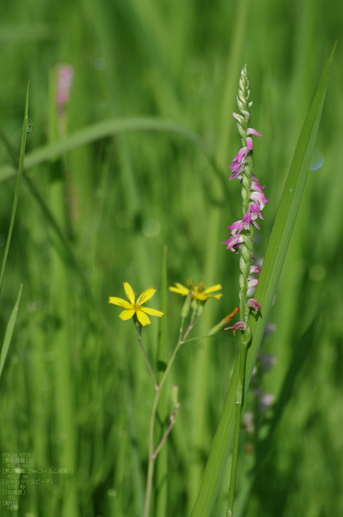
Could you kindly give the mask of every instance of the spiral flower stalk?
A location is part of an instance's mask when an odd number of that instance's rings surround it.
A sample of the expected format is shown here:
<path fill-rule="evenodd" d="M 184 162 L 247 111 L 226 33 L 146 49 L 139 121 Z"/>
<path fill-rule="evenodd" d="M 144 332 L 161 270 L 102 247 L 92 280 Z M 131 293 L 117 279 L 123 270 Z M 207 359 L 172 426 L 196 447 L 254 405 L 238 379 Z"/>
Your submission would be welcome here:
<path fill-rule="evenodd" d="M 239 282 L 240 288 L 240 312 L 242 320 L 240 326 L 233 326 L 234 332 L 238 328 L 244 331 L 244 342 L 249 343 L 251 336 L 250 328 L 246 325 L 251 309 L 258 311 L 261 307 L 256 299 L 248 300 L 248 294 L 254 282 L 257 286 L 258 280 L 250 278 L 253 256 L 253 242 L 255 229 L 260 229 L 257 220 L 263 220 L 262 211 L 268 201 L 263 192 L 263 187 L 253 172 L 253 142 L 252 135 L 262 136 L 259 132 L 249 126 L 251 101 L 249 101 L 250 93 L 246 64 L 241 71 L 237 101 L 240 113 L 234 113 L 233 115 L 237 122 L 238 131 L 241 137 L 242 146 L 230 167 L 233 171 L 230 180 L 239 179 L 242 185 L 242 203 L 243 219 L 235 222 L 229 228 L 231 236 L 225 243 L 230 250 L 237 253 L 241 249 L 240 264 L 241 273 Z M 254 270 L 258 275 L 260 271 Z"/>
<path fill-rule="evenodd" d="M 246 360 L 248 347 L 251 339 L 251 330 L 248 324 L 249 313 L 253 310 L 256 315 L 261 308 L 259 303 L 253 296 L 259 281 L 253 275 L 259 276 L 261 270 L 258 266 L 252 265 L 253 257 L 253 243 L 255 230 L 259 228 L 258 219 L 263 220 L 262 211 L 268 201 L 263 193 L 263 188 L 254 174 L 253 161 L 253 141 L 252 136 L 262 136 L 258 131 L 249 127 L 250 119 L 250 109 L 253 103 L 249 101 L 250 93 L 246 64 L 241 71 L 237 101 L 240 113 L 234 113 L 233 115 L 237 122 L 238 131 L 241 137 L 242 146 L 230 167 L 232 174 L 230 180 L 239 179 L 242 186 L 241 194 L 243 218 L 233 223 L 229 228 L 231 235 L 225 243 L 228 249 L 237 253 L 240 249 L 240 265 L 239 292 L 241 321 L 226 329 L 233 329 L 234 335 L 237 330 L 241 330 L 239 365 L 239 373 L 236 394 L 236 405 L 235 428 L 228 507 L 227 512 L 228 517 L 233 517 L 233 507 L 237 466 L 242 407 L 244 402 Z"/>

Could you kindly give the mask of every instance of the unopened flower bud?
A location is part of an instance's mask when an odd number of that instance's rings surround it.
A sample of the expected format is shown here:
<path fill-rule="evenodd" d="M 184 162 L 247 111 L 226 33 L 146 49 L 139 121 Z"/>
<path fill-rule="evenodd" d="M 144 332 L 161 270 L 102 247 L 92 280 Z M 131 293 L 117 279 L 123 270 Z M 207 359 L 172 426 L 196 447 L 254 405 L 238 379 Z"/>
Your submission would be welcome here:
<path fill-rule="evenodd" d="M 179 389 L 178 385 L 174 384 L 172 388 L 172 401 L 174 410 L 179 408 L 180 407 L 180 403 L 178 400 Z"/>
<path fill-rule="evenodd" d="M 232 313 L 231 313 L 227 316 L 219 323 L 209 331 L 207 335 L 210 336 L 215 334 L 221 330 L 226 324 L 230 322 L 239 311 L 239 307 L 236 307 Z"/>
<path fill-rule="evenodd" d="M 182 308 L 181 313 L 181 317 L 182 319 L 186 319 L 189 313 L 190 307 L 191 307 L 192 297 L 192 291 L 190 291 L 187 296 Z"/>

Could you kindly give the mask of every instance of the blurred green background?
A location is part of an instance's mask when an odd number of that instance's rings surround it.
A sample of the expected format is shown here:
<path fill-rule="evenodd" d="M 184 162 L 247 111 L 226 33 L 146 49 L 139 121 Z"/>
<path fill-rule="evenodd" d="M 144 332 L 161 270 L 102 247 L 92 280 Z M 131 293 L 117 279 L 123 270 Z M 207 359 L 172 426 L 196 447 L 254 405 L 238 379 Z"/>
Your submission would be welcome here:
<path fill-rule="evenodd" d="M 19 153 L 27 81 L 31 79 L 29 115 L 35 127 L 27 136 L 27 168 L 23 182 L 1 299 L 1 331 L 3 335 L 21 283 L 23 290 L 16 328 L 0 383 L 0 453 L 30 453 L 29 467 L 35 470 L 25 482 L 26 492 L 14 509 L 17 516 L 106 517 L 142 516 L 143 511 L 150 413 L 154 391 L 131 323 L 119 320 L 119 308 L 108 305 L 108 296 L 124 297 L 123 281 L 128 281 L 138 294 L 152 285 L 159 290 L 149 305 L 159 309 L 163 252 L 168 245 L 168 283 L 206 280 L 207 284 L 223 283 L 223 299 L 210 301 L 193 335 L 203 335 L 238 304 L 238 256 L 225 250 L 227 227 L 241 217 L 239 182 L 229 182 L 228 168 L 241 145 L 233 116 L 240 69 L 247 62 L 251 86 L 252 126 L 264 135 L 254 145 L 255 171 L 271 201 L 266 207 L 255 255 L 263 258 L 284 183 L 307 110 L 336 38 L 343 33 L 343 4 L 332 0 L 242 1 L 91 0 L 67 1 L 20 0 L 7 3 L 0 22 L 0 104 L 2 140 L 0 147 L 0 246 L 6 242 L 15 185 L 13 153 Z M 253 441 L 243 430 L 239 468 L 237 516 L 322 517 L 343 514 L 342 376 L 343 352 L 342 192 L 343 56 L 339 41 L 316 147 L 324 154 L 324 166 L 311 172 L 270 319 L 278 329 L 264 341 L 263 352 L 275 354 L 278 362 L 264 378 L 260 388 L 276 396 L 275 407 L 263 416 Z M 185 517 L 191 512 L 238 351 L 238 340 L 225 330 L 215 337 L 185 345 L 172 370 L 172 381 L 179 384 L 181 407 L 168 444 L 167 513 L 156 517 Z M 74 81 L 63 117 L 56 109 L 56 73 L 63 63 L 74 67 Z M 168 314 L 168 347 L 171 354 L 177 339 L 182 299 L 170 292 Z M 155 361 L 159 321 L 155 318 L 143 335 L 150 357 Z M 166 123 L 157 131 L 140 130 L 143 116 L 175 123 L 173 132 Z M 225 514 L 229 468 L 212 515 Z M 89 139 L 81 139 L 68 151 L 69 136 L 87 127 Z M 114 129 L 97 139 L 96 124 L 109 119 Z M 117 120 L 132 119 L 132 131 L 115 131 Z M 182 133 L 182 127 L 201 137 L 201 145 Z M 217 165 L 215 169 L 202 151 L 202 145 Z M 69 469 L 67 473 L 46 473 L 50 469 Z M 247 409 L 255 407 L 253 395 L 247 401 Z M 2 505 L 0 515 L 11 515 Z"/>

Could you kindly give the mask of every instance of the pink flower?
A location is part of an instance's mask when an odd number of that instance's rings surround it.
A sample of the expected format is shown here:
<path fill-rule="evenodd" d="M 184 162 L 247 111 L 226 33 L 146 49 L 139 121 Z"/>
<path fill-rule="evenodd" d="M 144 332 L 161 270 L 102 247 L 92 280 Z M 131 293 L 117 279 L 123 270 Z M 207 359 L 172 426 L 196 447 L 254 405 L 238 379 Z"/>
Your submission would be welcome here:
<path fill-rule="evenodd" d="M 247 146 L 250 152 L 251 151 L 253 150 L 253 141 L 251 137 L 248 137 L 247 140 Z"/>
<path fill-rule="evenodd" d="M 248 278 L 247 287 L 247 294 L 248 298 L 252 297 L 255 294 L 258 283 L 258 279 L 254 279 L 249 276 Z"/>
<path fill-rule="evenodd" d="M 232 237 L 240 234 L 243 228 L 244 230 L 244 222 L 243 220 L 239 220 L 239 221 L 234 222 L 232 226 L 226 227 L 231 230 Z"/>
<path fill-rule="evenodd" d="M 73 81 L 74 75 L 74 69 L 71 65 L 66 65 L 60 67 L 58 71 L 57 86 L 57 105 L 60 111 L 62 111 L 69 100 L 70 96 L 70 92 Z"/>
<path fill-rule="evenodd" d="M 259 211 L 261 212 L 264 208 L 266 203 L 270 201 L 266 199 L 266 198 L 262 192 L 256 191 L 251 190 L 250 197 L 250 198 L 255 204 L 257 203 L 259 207 Z"/>
<path fill-rule="evenodd" d="M 257 229 L 261 229 L 260 228 L 257 223 L 256 220 L 259 216 L 262 220 L 263 218 L 261 215 L 260 210 L 256 211 L 256 206 L 255 208 L 254 204 L 250 204 L 249 207 L 248 211 L 245 217 L 249 220 L 249 224 L 251 222 Z"/>
<path fill-rule="evenodd" d="M 243 220 L 235 221 L 232 226 L 227 227 L 231 230 L 232 237 L 238 238 L 243 230 L 249 231 L 251 222 L 258 230 L 260 228 L 256 222 L 257 216 L 252 207 L 249 207 L 248 212 L 244 215 Z M 230 244 L 227 249 L 231 249 L 232 243 L 236 244 L 236 240 L 230 240 L 223 242 L 226 244 Z M 239 244 L 240 244 L 245 241 L 240 241 Z M 236 249 L 233 251 L 237 251 Z"/>
<path fill-rule="evenodd" d="M 252 204 L 251 202 L 249 206 L 251 210 L 251 217 L 254 221 L 259 218 L 262 220 L 264 220 L 264 219 L 261 212 L 260 205 L 257 203 L 253 202 Z"/>
<path fill-rule="evenodd" d="M 258 283 L 258 279 L 248 279 L 248 289 L 253 289 L 257 287 Z"/>
<path fill-rule="evenodd" d="M 229 168 L 231 168 L 233 173 L 229 179 L 231 180 L 236 178 L 241 179 L 241 175 L 243 171 L 243 166 L 246 161 L 248 153 L 253 150 L 253 140 L 249 135 L 263 136 L 253 128 L 248 128 L 247 133 L 248 136 L 246 140 L 247 145 L 241 148 L 236 157 L 234 158 L 233 163 Z M 242 116 L 235 113 L 233 115 L 240 124 L 244 120 Z"/>
<path fill-rule="evenodd" d="M 233 164 L 228 168 L 232 168 L 233 174 L 229 179 L 231 180 L 240 177 L 240 176 L 243 171 L 243 166 L 246 161 L 247 155 L 249 151 L 249 147 L 243 147 L 243 149 L 242 147 L 235 158 L 234 157 Z"/>
<path fill-rule="evenodd" d="M 264 208 L 266 203 L 269 203 L 270 200 L 266 198 L 262 191 L 265 187 L 260 187 L 262 186 L 254 174 L 253 179 L 251 185 L 250 198 L 256 206 L 256 204 L 258 204 L 260 213 Z M 256 207 L 255 205 L 255 209 L 256 211 Z"/>
<path fill-rule="evenodd" d="M 225 330 L 233 329 L 233 334 L 235 335 L 237 330 L 240 330 L 245 331 L 247 326 L 246 323 L 240 321 L 236 323 L 233 326 L 225 328 Z"/>
<path fill-rule="evenodd" d="M 244 241 L 244 236 L 242 235 L 233 235 L 229 240 L 222 242 L 225 244 L 227 244 L 227 248 L 225 249 L 229 249 L 234 252 L 238 253 L 238 250 L 241 249 L 241 246 Z"/>
<path fill-rule="evenodd" d="M 256 136 L 262 137 L 262 136 L 259 132 L 252 128 L 248 128 L 247 131 L 247 135 L 251 135 L 252 134 Z"/>
<path fill-rule="evenodd" d="M 256 274 L 260 275 L 261 271 L 261 268 L 260 267 L 256 265 L 252 265 L 250 268 L 250 275 L 255 274 Z"/>
<path fill-rule="evenodd" d="M 248 301 L 248 306 L 254 310 L 255 312 L 256 315 L 260 309 L 261 311 L 261 307 L 257 300 L 253 298 L 250 298 Z"/>
<path fill-rule="evenodd" d="M 232 226 L 228 227 L 231 231 L 232 236 L 240 235 L 241 231 L 244 230 L 249 230 L 250 228 L 250 220 L 251 222 L 250 210 L 248 210 L 247 214 L 244 215 L 243 220 L 236 221 Z"/>

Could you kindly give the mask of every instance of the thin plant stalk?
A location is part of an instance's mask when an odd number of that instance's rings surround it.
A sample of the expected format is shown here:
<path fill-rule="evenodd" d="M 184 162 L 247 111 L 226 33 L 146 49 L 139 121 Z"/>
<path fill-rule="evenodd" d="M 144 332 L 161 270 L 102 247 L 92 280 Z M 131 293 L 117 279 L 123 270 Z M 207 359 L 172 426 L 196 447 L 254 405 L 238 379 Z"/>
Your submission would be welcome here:
<path fill-rule="evenodd" d="M 7 355 L 12 338 L 15 325 L 17 317 L 22 290 L 24 284 L 21 284 L 17 298 L 16 302 L 13 309 L 9 320 L 7 325 L 3 342 L 0 354 L 0 378 L 2 373 Z"/>
<path fill-rule="evenodd" d="M 235 418 L 234 435 L 230 482 L 228 505 L 227 513 L 228 517 L 233 517 L 233 508 L 235 492 L 235 488 L 238 462 L 239 442 L 241 422 L 242 409 L 244 402 L 244 391 L 245 381 L 246 363 L 248 347 L 248 344 L 242 343 L 240 351 L 239 368 L 239 374 L 236 395 L 236 403 Z"/>
<path fill-rule="evenodd" d="M 24 161 L 26 144 L 26 140 L 28 129 L 28 115 L 29 93 L 29 89 L 30 83 L 28 83 L 26 97 L 26 101 L 24 117 L 22 133 L 20 156 L 19 157 L 19 164 L 15 192 L 10 221 L 9 229 L 3 257 L 0 275 L 0 293 L 2 287 L 3 279 L 11 240 L 14 224 L 19 197 L 21 181 L 24 167 Z"/>
<path fill-rule="evenodd" d="M 168 437 L 171 432 L 172 429 L 176 422 L 176 415 L 179 408 L 180 404 L 177 404 L 176 408 L 175 406 L 174 412 L 170 417 L 170 423 L 160 443 L 156 449 L 153 455 L 153 459 L 155 460 L 160 452 Z"/>
<path fill-rule="evenodd" d="M 173 353 L 169 362 L 159 385 L 156 389 L 156 392 L 153 404 L 152 412 L 150 420 L 149 443 L 149 457 L 148 470 L 146 490 L 146 495 L 144 513 L 144 517 L 149 517 L 150 508 L 151 502 L 152 486 L 155 460 L 158 455 L 154 455 L 154 431 L 156 414 L 161 393 L 162 388 L 167 378 L 169 372 L 180 349 L 184 341 L 180 338 Z"/>
<path fill-rule="evenodd" d="M 142 341 L 142 337 L 141 334 L 142 328 L 141 324 L 137 321 L 137 332 L 139 343 L 141 347 L 144 356 L 150 373 L 156 390 L 158 391 L 159 387 L 155 376 L 151 365 L 149 360 L 144 346 Z"/>
<path fill-rule="evenodd" d="M 182 316 L 182 321 L 180 331 L 180 336 L 177 344 L 167 366 L 159 385 L 155 384 L 156 391 L 150 420 L 149 441 L 149 457 L 145 504 L 144 513 L 144 517 L 149 517 L 151 502 L 154 468 L 157 456 L 171 431 L 173 426 L 175 423 L 175 418 L 178 407 L 176 404 L 173 415 L 171 415 L 171 423 L 156 450 L 154 449 L 155 429 L 155 425 L 156 415 L 162 389 L 165 383 L 171 368 L 178 354 L 181 347 L 186 341 L 186 339 L 192 329 L 200 317 L 200 313 L 194 318 L 194 313 L 189 326 L 182 337 L 182 330 L 185 317 Z M 191 295 L 186 302 L 191 300 Z"/>
<path fill-rule="evenodd" d="M 258 218 L 263 219 L 261 212 L 268 201 L 263 194 L 263 188 L 254 174 L 252 154 L 253 142 L 251 135 L 262 136 L 255 129 L 249 128 L 250 116 L 250 109 L 252 102 L 248 100 L 250 96 L 249 83 L 246 64 L 241 71 L 237 101 L 240 114 L 234 113 L 242 143 L 242 147 L 230 167 L 233 173 L 230 179 L 240 179 L 242 186 L 243 219 L 236 222 L 230 227 L 231 238 L 225 242 L 231 251 L 240 252 L 240 267 L 241 273 L 239 281 L 240 289 L 239 293 L 241 321 L 229 328 L 240 329 L 241 331 L 238 377 L 236 392 L 236 401 L 234 435 L 233 452 L 227 513 L 228 517 L 232 517 L 237 469 L 241 415 L 244 401 L 246 364 L 248 348 L 251 340 L 251 330 L 247 323 L 251 307 L 257 312 L 262 308 L 255 298 L 248 299 L 252 285 L 256 287 L 258 281 L 249 275 L 260 274 L 261 268 L 257 266 L 252 267 L 253 255 L 253 243 L 255 228 L 260 229 L 257 222 Z"/>

